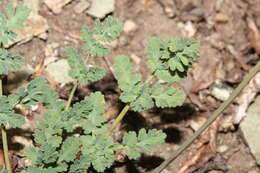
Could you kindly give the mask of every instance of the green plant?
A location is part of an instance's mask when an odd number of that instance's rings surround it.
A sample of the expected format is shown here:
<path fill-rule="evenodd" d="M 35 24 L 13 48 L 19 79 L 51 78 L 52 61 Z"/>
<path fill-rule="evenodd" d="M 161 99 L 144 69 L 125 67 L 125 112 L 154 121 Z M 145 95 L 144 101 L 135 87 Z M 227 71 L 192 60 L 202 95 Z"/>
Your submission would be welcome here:
<path fill-rule="evenodd" d="M 101 172 L 110 167 L 114 163 L 116 152 L 123 151 L 127 155 L 129 159 L 137 159 L 142 151 L 148 151 L 164 142 L 166 135 L 160 130 L 151 129 L 149 130 L 142 129 L 137 132 L 127 132 L 123 137 L 122 142 L 114 141 L 111 135 L 111 131 L 118 125 L 129 109 L 139 112 L 155 107 L 163 108 L 181 106 L 185 99 L 185 95 L 182 90 L 171 86 L 171 82 L 176 82 L 183 78 L 191 65 L 198 55 L 199 43 L 193 39 L 185 38 L 161 39 L 151 38 L 148 43 L 148 65 L 151 70 L 152 74 L 143 82 L 141 74 L 134 73 L 134 68 L 130 63 L 128 56 L 119 56 L 115 58 L 114 69 L 119 88 L 123 91 L 119 99 L 126 104 L 110 128 L 103 117 L 105 100 L 101 92 L 94 92 L 80 101 L 71 105 L 72 99 L 78 85 L 99 80 L 103 78 L 105 74 L 105 69 L 98 67 L 93 67 L 86 64 L 90 56 L 97 56 L 101 57 L 106 55 L 110 52 L 109 45 L 120 33 L 122 29 L 122 24 L 111 17 L 107 17 L 104 22 L 96 21 L 95 26 L 92 30 L 85 27 L 82 28 L 81 37 L 85 44 L 82 48 L 87 52 L 86 58 L 73 47 L 68 47 L 65 51 L 71 70 L 69 74 L 75 81 L 67 102 L 61 100 L 56 92 L 48 87 L 47 83 L 44 78 L 40 77 L 33 80 L 29 83 L 27 88 L 19 88 L 16 94 L 0 97 L 0 107 L 1 117 L 6 119 L 0 121 L 2 125 L 9 125 L 13 127 L 18 127 L 23 124 L 22 117 L 14 112 L 17 105 L 25 107 L 29 107 L 38 103 L 43 104 L 48 110 L 45 114 L 45 118 L 40 123 L 34 133 L 34 140 L 37 144 L 37 147 L 27 147 L 25 150 L 27 157 L 32 161 L 33 165 L 28 167 L 23 173 L 61 173 L 65 172 L 74 173 L 82 173 L 92 166 L 96 171 Z M 6 69 L 0 66 L 0 71 L 3 70 L 6 74 L 12 71 L 11 66 Z M 166 81 L 165 85 L 156 82 L 156 78 Z M 22 66 L 17 62 L 17 66 L 15 70 Z M 12 117 L 13 122 L 8 121 Z"/>
<path fill-rule="evenodd" d="M 3 95 L 2 81 L 3 77 L 9 73 L 17 71 L 24 63 L 24 58 L 18 55 L 3 48 L 3 45 L 9 42 L 14 40 L 16 36 L 15 30 L 23 28 L 23 24 L 27 18 L 29 14 L 30 10 L 25 6 L 20 4 L 15 8 L 12 4 L 8 4 L 4 12 L 2 14 L 0 11 L 0 126 L 1 130 L 4 155 L 5 162 L 8 173 L 12 173 L 8 156 L 8 152 L 7 135 L 5 130 L 6 126 L 12 127 L 14 128 L 22 126 L 24 121 L 23 117 L 15 112 L 16 106 L 21 105 L 26 106 L 30 106 L 31 100 L 34 99 L 29 97 L 33 95 L 26 95 L 28 92 L 20 88 L 18 94 L 11 94 L 7 96 Z"/>

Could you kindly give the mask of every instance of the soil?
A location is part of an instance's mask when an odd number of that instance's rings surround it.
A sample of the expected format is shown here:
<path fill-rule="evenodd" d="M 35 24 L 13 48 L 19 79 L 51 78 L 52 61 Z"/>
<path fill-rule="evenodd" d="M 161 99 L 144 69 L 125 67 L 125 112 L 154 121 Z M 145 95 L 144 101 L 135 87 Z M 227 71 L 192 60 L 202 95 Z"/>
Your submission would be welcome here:
<path fill-rule="evenodd" d="M 100 90 L 105 94 L 109 110 L 120 111 L 122 103 L 118 101 L 119 92 L 112 74 L 110 72 L 109 67 L 116 55 L 127 55 L 132 57 L 132 61 L 136 66 L 136 70 L 146 76 L 150 73 L 145 65 L 146 59 L 146 47 L 148 38 L 152 36 L 162 38 L 177 36 L 191 36 L 201 41 L 200 57 L 188 74 L 187 78 L 180 85 L 188 95 L 184 106 L 173 109 L 155 109 L 139 114 L 130 111 L 115 134 L 118 139 L 125 130 L 137 130 L 143 127 L 162 129 L 167 135 L 166 142 L 152 152 L 143 154 L 139 160 L 126 162 L 121 164 L 117 163 L 106 172 L 129 173 L 148 172 L 157 167 L 168 157 L 186 140 L 195 132 L 192 123 L 202 124 L 197 119 L 205 119 L 222 103 L 210 94 L 210 86 L 216 81 L 220 81 L 234 88 L 241 82 L 242 78 L 253 66 L 260 59 L 250 37 L 247 37 L 251 30 L 248 26 L 248 19 L 254 20 L 255 25 L 260 29 L 260 0 L 188 0 L 184 1 L 178 0 L 116 0 L 116 9 L 111 15 L 122 21 L 131 20 L 139 27 L 136 31 L 128 33 L 122 33 L 111 55 L 106 57 L 108 64 L 103 59 L 93 58 L 90 63 L 106 68 L 108 72 L 106 78 L 99 82 L 86 86 L 87 92 L 78 91 L 76 100 L 87 94 L 91 91 Z M 204 172 L 249 173 L 256 173 L 260 169 L 241 135 L 238 124 L 229 129 L 222 126 L 234 113 L 237 105 L 231 105 L 219 120 L 215 143 L 217 151 L 213 152 L 212 149 L 207 149 L 208 153 L 204 153 L 197 162 L 193 164 L 184 172 L 200 173 Z M 83 25 L 92 27 L 95 19 L 83 13 L 78 14 L 72 9 L 79 1 L 74 0 L 63 8 L 61 13 L 57 15 L 53 14 L 42 2 L 40 6 L 40 15 L 47 19 L 49 27 L 47 40 L 35 38 L 28 42 L 20 45 L 15 45 L 10 49 L 24 56 L 27 63 L 35 68 L 44 57 L 44 50 L 47 44 L 58 43 L 59 58 L 65 58 L 63 51 L 65 46 L 70 45 L 80 47 L 82 43 L 77 38 Z M 166 168 L 165 172 L 177 172 L 193 159 L 201 146 L 207 146 L 210 139 L 205 133 L 204 136 L 209 140 L 200 145 L 202 138 L 198 139 L 189 149 L 182 154 Z M 174 16 L 169 16 L 166 8 L 172 8 Z M 112 113 L 108 118 L 113 119 Z"/>

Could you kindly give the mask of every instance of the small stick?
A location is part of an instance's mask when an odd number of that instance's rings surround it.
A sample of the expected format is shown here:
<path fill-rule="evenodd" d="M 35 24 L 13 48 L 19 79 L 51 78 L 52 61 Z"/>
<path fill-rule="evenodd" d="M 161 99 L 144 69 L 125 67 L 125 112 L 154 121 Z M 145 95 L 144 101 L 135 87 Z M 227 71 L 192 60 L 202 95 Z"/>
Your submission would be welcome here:
<path fill-rule="evenodd" d="M 243 80 L 239 85 L 232 93 L 228 99 L 222 103 L 218 109 L 214 111 L 203 125 L 185 142 L 180 146 L 176 152 L 167 159 L 159 166 L 154 170 L 150 173 L 159 173 L 165 168 L 176 158 L 193 143 L 199 135 L 200 136 L 215 120 L 215 119 L 219 117 L 224 110 L 234 99 L 242 90 L 256 74 L 260 69 L 260 60 L 255 66 L 253 69 L 251 69 L 249 73 L 245 76 Z"/>

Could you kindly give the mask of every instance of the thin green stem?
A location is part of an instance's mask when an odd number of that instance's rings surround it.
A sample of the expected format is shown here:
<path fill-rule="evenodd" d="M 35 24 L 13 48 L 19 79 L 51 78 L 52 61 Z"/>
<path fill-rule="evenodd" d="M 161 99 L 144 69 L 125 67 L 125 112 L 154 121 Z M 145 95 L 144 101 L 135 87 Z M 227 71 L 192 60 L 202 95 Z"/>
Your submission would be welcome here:
<path fill-rule="evenodd" d="M 4 157 L 6 169 L 7 169 L 8 173 L 12 173 L 12 171 L 10 163 L 8 151 L 8 147 L 7 136 L 6 131 L 4 126 L 2 126 L 0 127 L 1 129 L 2 139 L 3 147 Z M 4 95 L 3 94 L 2 78 L 1 74 L 0 76 L 0 96 Z"/>
<path fill-rule="evenodd" d="M 116 126 L 118 126 L 123 118 L 126 114 L 127 112 L 130 108 L 130 106 L 129 105 L 125 105 L 125 106 L 118 116 L 117 116 L 116 120 L 115 120 L 110 128 L 107 132 L 106 134 L 109 136 L 109 134 L 110 136 L 113 130 L 114 130 Z"/>
<path fill-rule="evenodd" d="M 234 99 L 236 97 L 255 75 L 259 70 L 260 72 L 260 60 L 255 67 L 245 76 L 243 80 L 239 85 L 232 93 L 228 99 L 222 103 L 218 109 L 214 111 L 203 125 L 185 142 L 178 148 L 176 152 L 163 162 L 161 165 L 151 172 L 152 173 L 159 173 L 165 168 L 187 148 L 195 141 L 197 137 L 201 135 L 213 122 L 217 119 L 228 105 L 230 105 Z"/>
<path fill-rule="evenodd" d="M 67 110 L 70 106 L 74 95 L 78 85 L 78 83 L 76 80 L 73 84 L 73 87 L 71 91 L 66 105 L 65 110 Z"/>
<path fill-rule="evenodd" d="M 111 127 L 110 127 L 106 133 L 107 135 L 111 135 L 112 132 L 116 127 L 117 126 L 119 125 L 122 119 L 123 119 L 127 112 L 130 108 L 129 104 L 128 106 L 127 104 L 122 110 L 119 115 L 118 115 L 116 119 L 113 123 Z M 154 77 L 153 73 L 152 75 L 149 76 L 145 82 L 145 83 L 149 83 Z"/>

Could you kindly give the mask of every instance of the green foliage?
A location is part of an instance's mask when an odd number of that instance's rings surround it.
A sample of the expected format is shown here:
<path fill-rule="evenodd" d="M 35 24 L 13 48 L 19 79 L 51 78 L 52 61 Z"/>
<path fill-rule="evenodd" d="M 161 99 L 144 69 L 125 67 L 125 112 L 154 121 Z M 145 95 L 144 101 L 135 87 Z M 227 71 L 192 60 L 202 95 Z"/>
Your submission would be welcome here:
<path fill-rule="evenodd" d="M 175 37 L 171 39 L 163 39 L 153 38 L 149 39 L 148 44 L 148 65 L 152 72 L 159 78 L 165 81 L 169 82 L 173 82 L 181 80 L 186 74 L 187 70 L 191 65 L 194 60 L 198 57 L 199 46 L 199 42 L 190 38 Z"/>
<path fill-rule="evenodd" d="M 4 170 L 2 165 L 0 165 L 0 173 L 8 173 L 8 172 L 5 168 Z M 1 3 L 1 2 L 0 1 L 0 3 Z"/>
<path fill-rule="evenodd" d="M 75 79 L 81 83 L 86 83 L 90 81 L 93 82 L 102 79 L 105 75 L 105 70 L 101 68 L 95 67 L 87 67 L 85 64 L 83 55 L 79 54 L 75 48 L 71 47 L 70 47 L 66 49 L 66 53 L 68 60 L 69 64 L 72 68 L 69 73 L 70 76 Z"/>
<path fill-rule="evenodd" d="M 124 56 L 118 56 L 115 60 L 114 66 L 116 78 L 118 82 L 119 87 L 123 92 L 119 98 L 125 103 L 129 103 L 130 107 L 135 111 L 141 112 L 146 110 L 155 106 L 164 108 L 165 107 L 174 107 L 182 105 L 185 99 L 185 94 L 179 89 L 172 87 L 168 87 L 164 88 L 164 87 L 158 84 L 153 87 L 149 87 L 148 83 L 141 83 L 141 74 L 133 74 L 133 67 L 130 63 L 128 57 Z"/>
<path fill-rule="evenodd" d="M 152 89 L 151 96 L 155 101 L 156 106 L 159 107 L 163 108 L 168 107 L 172 107 L 181 106 L 183 103 L 185 99 L 185 95 L 183 91 L 177 88 L 172 87 L 168 87 L 164 88 L 160 84 L 156 84 Z"/>
<path fill-rule="evenodd" d="M 18 70 L 23 66 L 24 62 L 24 58 L 21 56 L 17 55 L 14 53 L 0 48 L 0 75 L 7 74 L 11 72 L 14 72 Z"/>
<path fill-rule="evenodd" d="M 5 126 L 8 125 L 14 128 L 19 127 L 21 127 L 24 123 L 24 117 L 19 114 L 18 115 L 15 111 L 17 106 L 19 105 L 23 107 L 30 107 L 37 104 L 37 103 L 41 102 L 46 104 L 53 99 L 57 100 L 57 98 L 51 98 L 46 97 L 51 92 L 46 82 L 43 78 L 38 78 L 33 80 L 29 83 L 27 88 L 23 88 L 23 87 L 19 88 L 16 94 L 11 94 L 7 96 L 0 96 L 0 124 Z"/>
<path fill-rule="evenodd" d="M 84 157 L 88 157 L 88 160 L 91 161 L 92 164 L 95 170 L 97 170 L 98 172 L 102 172 L 106 169 L 104 168 L 108 168 L 111 166 L 115 159 L 115 151 L 120 148 L 119 147 L 116 143 L 115 145 L 111 137 L 102 135 L 93 135 L 91 136 L 81 136 L 82 144 L 83 144 L 82 149 L 82 154 Z"/>
<path fill-rule="evenodd" d="M 135 159 L 139 157 L 140 157 L 140 153 L 143 149 L 145 151 L 149 151 L 153 148 L 158 146 L 163 143 L 166 137 L 166 136 L 160 129 L 159 131 L 154 129 L 148 130 L 148 132 L 147 133 L 145 129 L 141 129 L 138 134 L 138 135 L 134 132 L 129 132 L 124 135 L 123 139 L 123 143 L 127 156 L 131 159 Z"/>
<path fill-rule="evenodd" d="M 7 126 L 7 125 L 14 128 L 19 127 L 21 127 L 24 123 L 24 118 L 20 115 L 15 113 L 13 105 L 10 103 L 7 96 L 0 96 L 0 125 L 3 126 Z"/>
<path fill-rule="evenodd" d="M 15 39 L 16 35 L 17 34 L 13 31 L 19 29 L 20 29 L 23 27 L 23 23 L 26 21 L 28 16 L 29 16 L 30 10 L 24 5 L 20 4 L 15 8 L 10 2 L 3 13 L 0 13 L 0 45 L 8 43 L 9 41 L 13 41 Z"/>
<path fill-rule="evenodd" d="M 64 127 L 68 132 L 72 132 L 74 130 L 78 127 L 82 127 L 86 135 L 87 134 L 98 134 L 103 133 L 106 129 L 106 125 L 105 127 L 104 122 L 105 120 L 103 116 L 102 116 L 104 112 L 104 105 L 105 103 L 103 95 L 99 92 L 97 92 L 92 94 L 88 97 L 85 97 L 85 99 L 73 105 L 74 106 L 67 111 L 66 111 L 63 117 L 63 121 L 67 121 L 64 125 Z"/>
<path fill-rule="evenodd" d="M 111 43 L 120 33 L 122 30 L 122 23 L 116 20 L 109 16 L 105 20 L 105 21 L 101 23 L 100 20 L 96 20 L 95 25 L 95 27 L 91 30 L 85 27 L 82 28 L 81 33 L 81 37 L 85 43 L 86 44 L 82 48 L 86 50 L 93 56 L 103 56 L 107 55 L 110 51 L 109 49 L 106 45 L 107 43 Z"/>
<path fill-rule="evenodd" d="M 139 157 L 143 151 L 147 152 L 164 142 L 166 135 L 160 130 L 149 130 L 141 129 L 136 135 L 136 132 L 129 132 L 125 134 L 121 143 L 114 141 L 111 136 L 106 135 L 108 131 L 107 124 L 104 117 L 105 109 L 105 100 L 101 92 L 94 92 L 69 107 L 65 107 L 65 103 L 53 89 L 49 88 L 45 78 L 37 78 L 29 82 L 27 87 L 22 87 L 18 88 L 17 93 L 6 96 L 0 96 L 0 126 L 22 127 L 25 118 L 15 112 L 18 106 L 29 108 L 39 103 L 46 107 L 45 117 L 39 124 L 33 135 L 37 147 L 29 147 L 25 149 L 26 156 L 32 161 L 33 165 L 22 171 L 22 173 L 85 173 L 92 166 L 97 172 L 103 172 L 112 165 L 115 160 L 115 155 L 118 150 L 124 150 L 130 159 L 135 159 Z M 142 81 L 142 76 L 136 73 L 127 56 L 117 56 L 114 64 L 115 74 L 119 87 L 122 91 L 120 98 L 123 102 L 128 104 L 133 110 L 139 112 L 144 111 L 155 106 L 162 108 L 179 106 L 185 101 L 185 94 L 179 89 L 169 85 L 167 86 Z M 177 81 L 182 78 L 198 55 L 198 42 L 194 40 L 185 38 L 177 38 L 160 40 L 156 38 L 149 39 L 148 54 L 149 59 L 148 63 L 154 75 L 168 82 Z M 83 47 L 91 56 L 106 56 L 110 51 L 107 45 L 113 41 L 120 33 L 122 29 L 122 23 L 108 16 L 103 22 L 97 20 L 93 29 L 82 28 L 81 34 L 82 38 L 85 43 Z M 76 48 L 68 47 L 65 52 L 71 69 L 69 74 L 78 83 L 83 84 L 99 80 L 105 76 L 105 69 L 90 66 L 86 64 L 87 58 L 78 52 Z M 24 5 L 20 5 L 15 9 L 9 4 L 4 14 L 0 14 L 0 44 L 4 44 L 12 41 L 15 37 L 14 29 L 19 29 L 29 14 L 29 10 Z M 0 48 L 0 75 L 4 75 L 17 70 L 23 65 L 24 58 Z"/>

